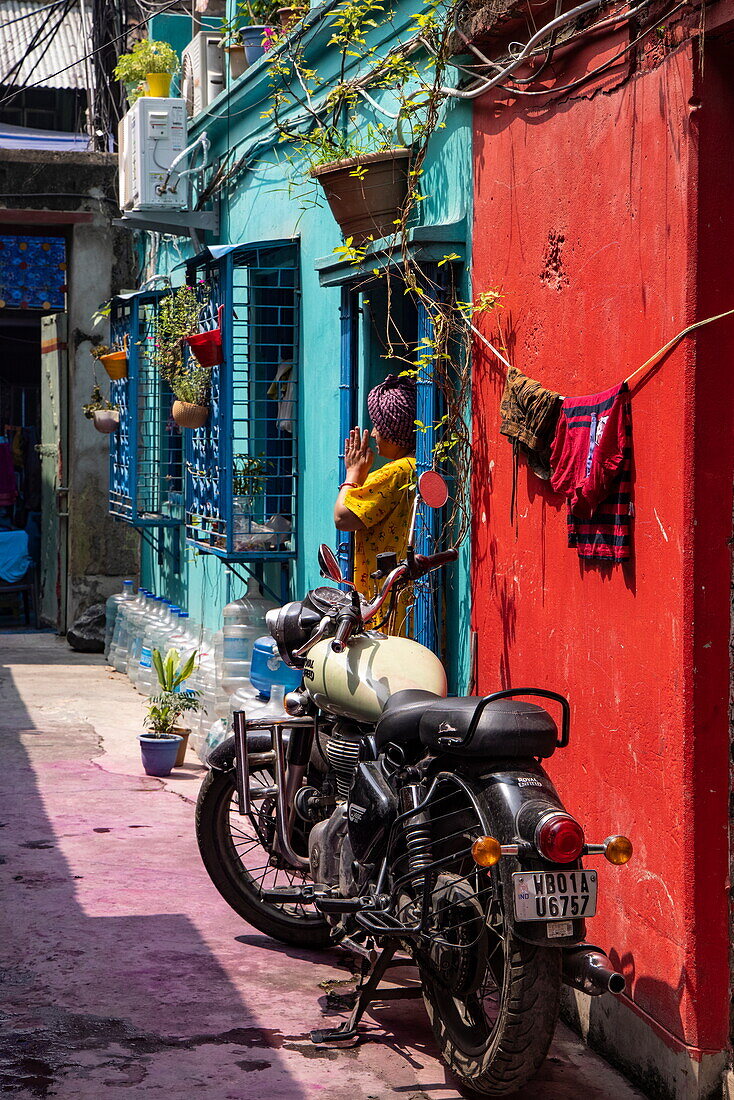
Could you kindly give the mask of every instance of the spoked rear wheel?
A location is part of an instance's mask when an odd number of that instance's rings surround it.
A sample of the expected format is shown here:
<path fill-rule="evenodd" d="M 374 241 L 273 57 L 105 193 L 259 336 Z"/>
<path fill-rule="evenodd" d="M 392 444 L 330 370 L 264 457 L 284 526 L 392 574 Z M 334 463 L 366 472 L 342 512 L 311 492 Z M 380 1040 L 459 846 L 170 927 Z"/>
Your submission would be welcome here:
<path fill-rule="evenodd" d="M 236 800 L 234 772 L 222 772 L 211 770 L 202 785 L 196 807 L 196 832 L 201 856 L 212 881 L 222 896 L 237 913 L 262 932 L 285 943 L 317 949 L 329 944 L 329 927 L 324 918 L 311 907 L 297 903 L 274 903 L 263 899 L 262 891 L 280 886 L 297 886 L 311 882 L 307 872 L 293 869 L 271 851 L 274 834 L 275 805 L 272 799 L 255 802 L 253 815 L 247 817 L 239 814 Z M 272 777 L 268 771 L 253 771 L 250 777 L 251 787 L 272 785 Z M 302 845 L 305 854 L 305 838 Z"/>
<path fill-rule="evenodd" d="M 497 869 L 491 880 L 473 864 L 470 854 L 471 842 L 484 831 L 464 794 L 437 802 L 432 824 L 434 855 L 444 855 L 443 870 L 435 880 L 431 895 L 432 932 L 416 955 L 422 979 L 425 1004 L 442 1059 L 461 1080 L 469 1096 L 502 1096 L 514 1094 L 535 1075 L 545 1058 L 554 1034 L 560 1006 L 561 980 L 561 952 L 554 948 L 530 944 L 515 938 L 503 910 Z M 449 848 L 440 837 L 453 837 L 450 869 L 446 858 Z"/>

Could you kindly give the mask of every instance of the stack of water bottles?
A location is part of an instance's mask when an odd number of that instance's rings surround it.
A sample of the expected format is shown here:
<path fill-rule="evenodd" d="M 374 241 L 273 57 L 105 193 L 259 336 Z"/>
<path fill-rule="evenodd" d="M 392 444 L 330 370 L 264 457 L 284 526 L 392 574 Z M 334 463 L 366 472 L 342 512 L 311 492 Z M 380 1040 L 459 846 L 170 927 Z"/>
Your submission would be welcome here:
<path fill-rule="evenodd" d="M 261 594 L 257 583 L 253 578 L 244 597 L 230 603 L 224 608 L 222 629 L 215 634 L 191 620 L 187 611 L 145 589 L 133 593 L 132 581 L 124 581 L 122 592 L 108 598 L 106 610 L 106 653 L 109 663 L 118 671 L 126 673 L 137 690 L 146 695 L 156 694 L 158 686 L 151 655 L 156 648 L 164 656 L 171 648 L 178 650 L 184 662 L 194 650 L 198 655 L 196 667 L 181 689 L 199 691 L 200 709 L 185 716 L 191 731 L 189 741 L 202 759 L 231 732 L 233 711 L 243 709 L 250 717 L 283 713 L 283 694 L 300 682 L 300 676 L 283 663 L 270 637 L 264 634 L 266 612 L 275 605 Z"/>

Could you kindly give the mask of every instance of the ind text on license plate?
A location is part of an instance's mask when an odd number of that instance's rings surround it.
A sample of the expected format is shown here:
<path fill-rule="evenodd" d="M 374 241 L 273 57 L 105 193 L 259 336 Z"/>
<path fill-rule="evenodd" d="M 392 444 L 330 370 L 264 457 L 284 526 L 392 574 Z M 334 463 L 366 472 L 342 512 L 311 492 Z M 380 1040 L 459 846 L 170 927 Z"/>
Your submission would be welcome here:
<path fill-rule="evenodd" d="M 516 920 L 523 921 L 542 921 L 590 917 L 595 915 L 597 899 L 597 871 L 569 870 L 555 872 L 539 871 L 516 872 L 512 874 Z"/>

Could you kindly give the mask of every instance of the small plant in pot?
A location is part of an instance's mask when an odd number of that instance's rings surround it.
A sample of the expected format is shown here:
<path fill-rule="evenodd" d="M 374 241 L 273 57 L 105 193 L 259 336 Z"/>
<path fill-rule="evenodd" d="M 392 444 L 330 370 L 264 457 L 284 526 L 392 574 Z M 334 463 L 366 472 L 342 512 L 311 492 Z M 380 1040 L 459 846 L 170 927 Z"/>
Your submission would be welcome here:
<path fill-rule="evenodd" d="M 176 424 L 183 428 L 196 429 L 203 427 L 209 417 L 209 398 L 211 378 L 211 370 L 201 365 L 192 356 L 171 378 L 169 384 L 175 398 L 172 407 L 171 414 Z"/>
<path fill-rule="evenodd" d="M 412 169 L 413 144 L 419 140 L 429 124 L 435 127 L 436 93 L 426 77 L 430 62 L 423 68 L 409 56 L 389 54 L 370 44 L 370 35 L 378 37 L 388 29 L 392 15 L 379 0 L 346 0 L 337 9 L 329 44 L 340 57 L 338 81 L 321 76 L 309 57 L 307 48 L 297 31 L 286 38 L 271 64 L 274 77 L 270 114 L 282 140 L 290 142 L 297 154 L 309 164 L 311 178 L 317 181 L 344 236 L 359 248 L 371 239 L 389 237 L 400 232 L 411 191 L 415 192 L 417 172 Z M 389 122 L 382 115 L 369 122 L 356 81 L 349 74 L 371 64 L 379 73 L 370 87 L 388 89 L 390 99 Z M 312 124 L 305 129 L 301 119 L 308 114 Z M 403 135 L 407 127 L 410 143 Z"/>
<path fill-rule="evenodd" d="M 113 73 L 114 77 L 126 85 L 128 99 L 133 101 L 141 94 L 139 90 L 142 81 L 147 82 L 149 96 L 165 98 L 169 96 L 172 75 L 179 71 L 180 65 L 179 57 L 167 42 L 143 39 L 134 44 L 130 52 L 120 57 Z"/>
<path fill-rule="evenodd" d="M 88 402 L 82 406 L 85 417 L 93 421 L 95 429 L 102 434 L 111 434 L 119 428 L 119 407 L 103 397 L 99 385 L 95 382 Z"/>
<path fill-rule="evenodd" d="M 100 362 L 111 380 L 117 381 L 127 377 L 128 369 L 127 336 L 125 337 L 122 344 L 116 344 L 109 346 L 102 344 L 93 345 L 90 350 L 91 357 Z"/>
<path fill-rule="evenodd" d="M 139 736 L 143 766 L 146 774 L 161 777 L 167 776 L 173 768 L 183 763 L 189 730 L 178 726 L 178 721 L 183 714 L 196 711 L 200 706 L 198 691 L 180 691 L 181 686 L 189 677 L 195 668 L 197 652 L 192 652 L 186 661 L 182 663 L 179 652 L 175 649 L 169 650 L 164 660 L 157 648 L 152 655 L 161 692 L 149 699 L 147 706 L 148 711 L 144 723 L 148 732 Z"/>

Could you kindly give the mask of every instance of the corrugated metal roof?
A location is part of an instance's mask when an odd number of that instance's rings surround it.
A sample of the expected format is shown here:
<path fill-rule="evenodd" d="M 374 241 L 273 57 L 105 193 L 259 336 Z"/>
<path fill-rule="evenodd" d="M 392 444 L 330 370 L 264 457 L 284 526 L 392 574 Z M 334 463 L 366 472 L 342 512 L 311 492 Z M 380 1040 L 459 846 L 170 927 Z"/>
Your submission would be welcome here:
<path fill-rule="evenodd" d="M 49 0 L 34 3 L 29 0 L 0 0 L 0 85 L 11 83 L 16 85 L 41 83 L 44 87 L 83 89 L 87 87 L 85 63 L 79 60 L 90 49 L 78 5 L 74 6 L 65 16 L 49 44 L 49 38 L 59 22 L 64 7 L 48 8 Z M 33 48 L 29 49 L 33 37 L 43 27 Z"/>

